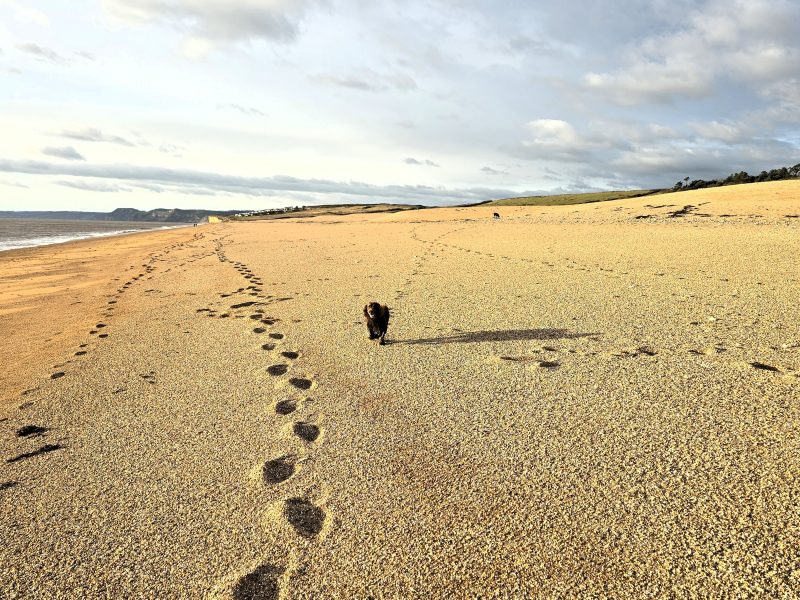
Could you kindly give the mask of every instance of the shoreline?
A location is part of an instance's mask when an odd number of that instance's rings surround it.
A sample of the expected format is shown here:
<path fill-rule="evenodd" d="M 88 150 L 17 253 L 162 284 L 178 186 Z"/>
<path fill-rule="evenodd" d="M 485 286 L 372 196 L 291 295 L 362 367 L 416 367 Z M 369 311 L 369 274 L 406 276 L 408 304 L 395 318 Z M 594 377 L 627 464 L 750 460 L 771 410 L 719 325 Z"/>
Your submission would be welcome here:
<path fill-rule="evenodd" d="M 105 232 L 100 231 L 83 234 L 77 234 L 70 236 L 58 236 L 56 235 L 20 240 L 25 245 L 5 246 L 8 242 L 4 242 L 0 241 L 0 253 L 10 252 L 18 250 L 58 245 L 76 241 L 113 237 L 137 233 L 143 233 L 190 227 L 194 228 L 192 223 L 180 223 L 182 224 L 157 226 L 135 229 L 131 228 Z M 99 221 L 100 223 L 109 224 L 113 223 L 128 224 L 128 222 L 108 222 Z M 61 223 L 74 222 L 70 220 L 50 220 Z M 92 223 L 92 221 L 73 221 L 77 223 Z M 40 240 L 36 243 L 25 243 L 34 240 Z M 33 220 L 45 222 L 49 220 Z M 40 241 L 53 239 L 55 241 Z M 55 239 L 60 237 L 68 239 Z M 31 219 L 19 219 L 28 221 Z"/>

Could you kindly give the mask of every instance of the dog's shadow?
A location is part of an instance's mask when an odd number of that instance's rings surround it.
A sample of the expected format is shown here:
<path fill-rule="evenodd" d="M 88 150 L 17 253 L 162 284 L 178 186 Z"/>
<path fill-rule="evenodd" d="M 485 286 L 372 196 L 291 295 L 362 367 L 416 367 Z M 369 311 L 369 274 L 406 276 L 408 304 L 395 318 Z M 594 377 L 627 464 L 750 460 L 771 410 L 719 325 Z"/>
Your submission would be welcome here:
<path fill-rule="evenodd" d="M 574 332 L 564 329 L 543 328 L 545 329 L 536 329 L 501 330 L 489 331 L 458 331 L 450 335 L 409 340 L 387 340 L 386 345 L 434 345 L 460 343 L 501 342 L 539 340 L 574 339 L 588 337 L 596 337 L 602 335 L 601 333 L 584 333 Z"/>

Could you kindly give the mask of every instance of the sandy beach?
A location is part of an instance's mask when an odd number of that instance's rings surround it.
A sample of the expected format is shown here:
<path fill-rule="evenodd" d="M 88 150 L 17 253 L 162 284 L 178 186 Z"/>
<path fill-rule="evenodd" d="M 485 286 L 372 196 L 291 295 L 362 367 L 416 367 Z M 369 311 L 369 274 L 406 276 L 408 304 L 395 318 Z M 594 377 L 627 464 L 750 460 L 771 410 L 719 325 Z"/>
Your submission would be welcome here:
<path fill-rule="evenodd" d="M 224 223 L 0 253 L 0 540 L 0 597 L 7 598 L 527 598 L 798 597 L 800 586 L 800 181 L 782 181 L 575 206 L 443 208 L 394 213 Z M 393 313 L 384 348 L 368 340 L 361 309 L 372 299 L 387 303 Z"/>

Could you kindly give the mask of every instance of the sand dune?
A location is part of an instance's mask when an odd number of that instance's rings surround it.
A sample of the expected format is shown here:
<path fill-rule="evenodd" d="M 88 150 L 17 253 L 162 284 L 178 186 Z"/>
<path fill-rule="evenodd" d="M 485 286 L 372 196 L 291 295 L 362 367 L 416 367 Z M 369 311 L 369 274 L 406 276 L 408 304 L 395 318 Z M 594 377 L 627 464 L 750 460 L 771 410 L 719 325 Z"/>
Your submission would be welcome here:
<path fill-rule="evenodd" d="M 800 181 L 703 190 L 581 206 L 463 208 L 221 224 L 0 254 L 0 326 L 5 337 L 1 360 L 0 580 L 4 597 L 314 598 L 601 597 L 741 596 L 790 598 L 800 594 L 800 478 L 800 268 Z M 360 309 L 371 299 L 387 302 L 393 311 L 385 348 L 369 342 Z"/>

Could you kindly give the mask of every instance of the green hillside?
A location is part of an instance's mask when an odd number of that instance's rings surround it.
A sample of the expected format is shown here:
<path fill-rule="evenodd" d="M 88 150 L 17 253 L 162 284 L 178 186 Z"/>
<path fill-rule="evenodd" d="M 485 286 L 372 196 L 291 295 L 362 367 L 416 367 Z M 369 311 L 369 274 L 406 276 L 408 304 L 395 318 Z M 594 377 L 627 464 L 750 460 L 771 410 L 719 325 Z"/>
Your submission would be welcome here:
<path fill-rule="evenodd" d="M 487 203 L 487 205 L 504 206 L 547 206 L 568 205 L 599 202 L 622 199 L 646 196 L 663 191 L 659 189 L 655 190 L 640 190 L 618 191 L 585 193 L 581 194 L 568 194 L 544 196 L 539 196 L 508 198 L 497 200 Z"/>

